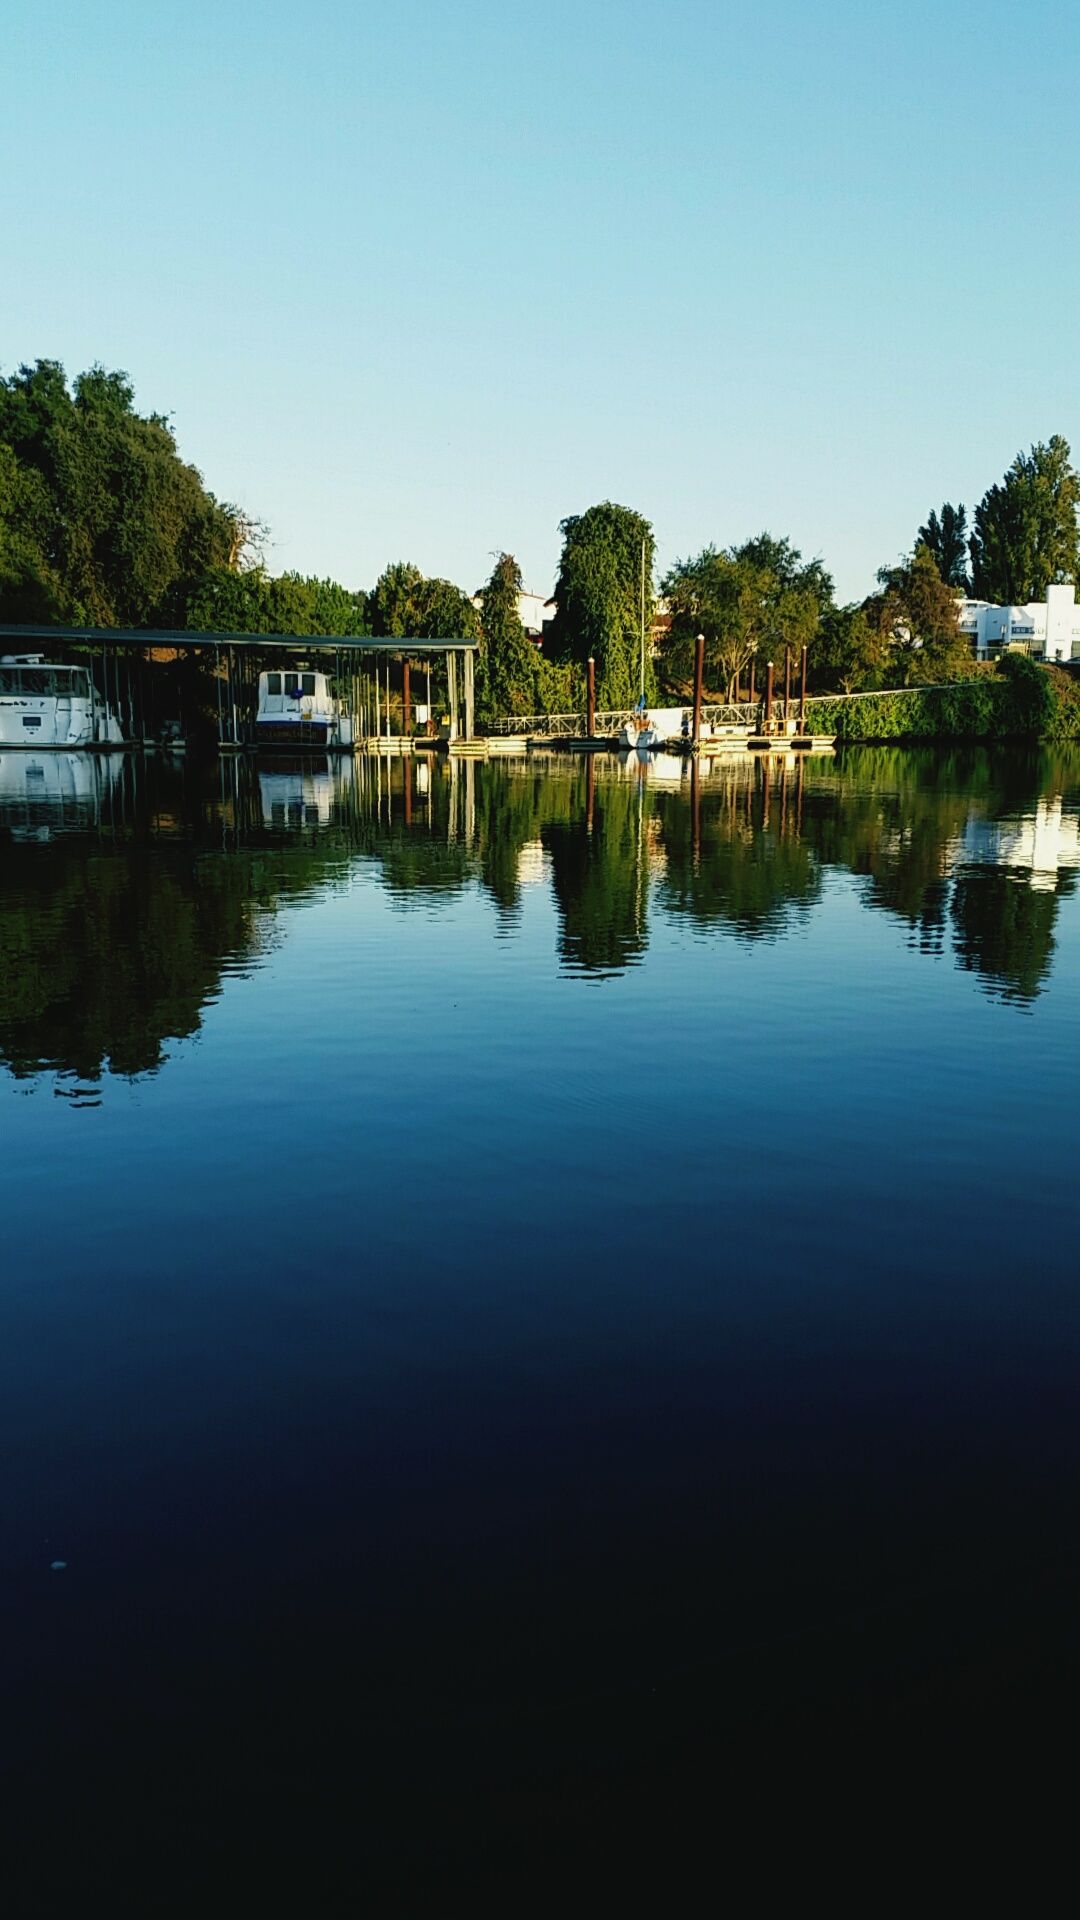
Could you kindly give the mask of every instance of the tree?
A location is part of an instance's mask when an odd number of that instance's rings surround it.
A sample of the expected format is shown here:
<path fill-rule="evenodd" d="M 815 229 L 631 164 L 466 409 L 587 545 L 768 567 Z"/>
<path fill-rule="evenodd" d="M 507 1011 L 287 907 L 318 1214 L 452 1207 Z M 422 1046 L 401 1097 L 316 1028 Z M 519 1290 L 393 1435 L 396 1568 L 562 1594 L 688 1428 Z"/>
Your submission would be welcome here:
<path fill-rule="evenodd" d="M 710 546 L 695 558 L 677 562 L 662 584 L 672 618 L 664 657 L 668 672 L 687 678 L 692 668 L 695 639 L 700 632 L 705 638 L 705 676 L 711 685 L 722 684 L 726 699 L 733 700 L 740 679 L 768 633 L 768 604 L 773 576 Z"/>
<path fill-rule="evenodd" d="M 190 592 L 208 570 L 227 566 L 247 536 L 237 529 L 243 517 L 209 493 L 196 469 L 180 460 L 171 426 L 161 414 L 139 415 L 127 375 L 95 367 L 76 378 L 70 392 L 61 365 L 44 359 L 0 381 L 0 447 L 5 448 L 0 497 L 0 617 L 16 620 L 34 609 L 38 618 L 107 626 L 167 625 L 181 621 Z"/>
<path fill-rule="evenodd" d="M 887 646 L 879 624 L 870 617 L 864 604 L 828 609 L 824 616 L 813 648 L 811 672 L 815 692 L 836 690 L 847 693 L 881 687 L 887 655 Z"/>
<path fill-rule="evenodd" d="M 422 579 L 412 595 L 411 609 L 414 622 L 412 633 L 419 638 L 427 639 L 480 638 L 480 625 L 476 610 L 468 596 L 452 582 L 439 578 Z"/>
<path fill-rule="evenodd" d="M 381 637 L 400 637 L 412 631 L 415 619 L 414 597 L 423 580 L 421 570 L 411 563 L 399 562 L 388 566 L 379 578 L 368 599 L 368 617 L 372 634 Z"/>
<path fill-rule="evenodd" d="M 1072 464 L 1068 441 L 1057 434 L 1047 443 L 1036 443 L 1028 454 L 1018 454 L 1001 483 L 990 488 L 976 509 L 970 542 L 973 592 L 979 598 L 1004 606 L 1045 599 L 1048 585 L 1076 578 L 1080 564 L 1080 532 L 1076 516 L 1080 500 L 1080 478 Z"/>
<path fill-rule="evenodd" d="M 752 660 L 780 662 L 787 647 L 795 654 L 813 642 L 825 610 L 832 604 L 833 582 L 819 559 L 805 563 L 790 541 L 766 533 L 722 552 L 710 546 L 695 558 L 677 562 L 662 584 L 672 618 L 664 662 L 670 672 L 687 679 L 692 665 L 695 634 L 705 634 L 707 678 L 724 686 L 727 699 L 734 699 L 739 682 Z"/>
<path fill-rule="evenodd" d="M 189 600 L 186 624 L 193 629 L 224 632 L 271 633 L 323 636 L 351 636 L 367 634 L 365 594 L 353 593 L 334 582 L 288 573 L 275 577 L 256 567 L 240 573 L 221 568 L 207 574 Z"/>
<path fill-rule="evenodd" d="M 590 656 L 595 659 L 599 706 L 609 708 L 628 708 L 640 696 L 642 628 L 647 635 L 652 615 L 652 585 L 655 545 L 651 525 L 638 512 L 607 501 L 562 521 L 563 546 L 555 592 L 557 612 L 553 628 L 553 644 L 565 659 L 584 664 Z M 647 697 L 654 689 L 652 662 L 646 651 L 645 674 Z"/>
<path fill-rule="evenodd" d="M 522 572 L 514 556 L 500 552 L 481 596 L 480 630 L 483 645 L 480 659 L 479 692 L 481 711 L 489 717 L 535 711 L 536 685 L 536 649 L 526 636 L 518 611 L 518 598 L 523 586 Z"/>
<path fill-rule="evenodd" d="M 967 516 L 963 503 L 956 508 L 947 502 L 942 505 L 940 517 L 935 510 L 931 510 L 927 522 L 918 529 L 917 543 L 925 546 L 932 554 L 942 580 L 948 585 L 961 589 L 966 594 L 971 589 L 967 565 L 968 553 Z"/>
<path fill-rule="evenodd" d="M 889 651 L 889 679 L 898 684 L 926 684 L 963 676 L 972 669 L 971 648 L 958 625 L 958 600 L 955 590 L 942 580 L 930 550 L 922 543 L 896 567 L 879 570 L 878 578 L 883 591 L 865 605 Z"/>

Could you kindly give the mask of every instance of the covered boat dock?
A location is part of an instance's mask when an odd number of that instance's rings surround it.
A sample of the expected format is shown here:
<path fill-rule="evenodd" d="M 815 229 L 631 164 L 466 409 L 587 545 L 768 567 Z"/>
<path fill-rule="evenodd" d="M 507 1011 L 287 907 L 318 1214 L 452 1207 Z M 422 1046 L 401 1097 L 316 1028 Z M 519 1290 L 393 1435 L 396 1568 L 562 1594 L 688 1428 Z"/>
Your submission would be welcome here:
<path fill-rule="evenodd" d="M 39 652 L 58 662 L 74 649 L 80 661 L 89 660 L 108 712 L 115 716 L 128 744 L 156 744 L 162 735 L 153 706 L 153 665 L 183 655 L 206 654 L 216 699 L 218 747 L 226 751 L 254 746 L 258 675 L 270 662 L 292 656 L 294 665 L 317 659 L 355 715 L 355 745 L 382 751 L 400 750 L 412 741 L 417 698 L 426 709 L 430 733 L 433 708 L 432 667 L 444 669 L 447 724 L 441 743 L 467 750 L 475 740 L 475 662 L 479 641 L 462 637 L 437 638 L 263 634 L 165 629 L 125 629 L 24 624 L 0 626 L 0 655 Z M 414 676 L 424 676 L 414 688 Z"/>

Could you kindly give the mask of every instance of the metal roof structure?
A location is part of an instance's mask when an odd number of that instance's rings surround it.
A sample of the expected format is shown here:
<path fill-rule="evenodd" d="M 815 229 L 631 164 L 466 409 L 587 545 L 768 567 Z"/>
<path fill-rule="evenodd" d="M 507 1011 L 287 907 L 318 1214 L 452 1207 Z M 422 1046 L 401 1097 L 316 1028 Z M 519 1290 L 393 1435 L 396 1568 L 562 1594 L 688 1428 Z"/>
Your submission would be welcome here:
<path fill-rule="evenodd" d="M 165 647 L 316 650 L 406 656 L 477 652 L 480 641 L 463 637 L 429 639 L 410 636 L 392 637 L 265 634 L 200 631 L 181 629 L 129 629 L 19 624 L 0 626 L 0 650 L 22 646 L 31 641 L 59 643 L 70 642 L 138 649 Z"/>

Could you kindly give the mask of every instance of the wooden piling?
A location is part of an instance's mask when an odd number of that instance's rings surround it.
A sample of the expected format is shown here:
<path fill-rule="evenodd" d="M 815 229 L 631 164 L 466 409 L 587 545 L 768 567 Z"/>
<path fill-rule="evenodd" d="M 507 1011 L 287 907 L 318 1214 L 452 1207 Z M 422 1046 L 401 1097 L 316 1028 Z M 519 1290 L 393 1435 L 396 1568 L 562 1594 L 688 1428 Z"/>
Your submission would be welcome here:
<path fill-rule="evenodd" d="M 804 645 L 801 651 L 801 686 L 799 720 L 799 731 L 801 735 L 805 735 L 806 721 L 807 677 L 808 661 L 808 647 Z"/>
<path fill-rule="evenodd" d="M 699 746 L 700 738 L 704 667 L 704 650 L 705 642 L 704 635 L 699 633 L 696 637 L 693 720 L 692 740 L 695 748 Z"/>
<path fill-rule="evenodd" d="M 406 658 L 403 663 L 403 723 L 402 730 L 404 735 L 410 735 L 412 726 L 411 713 L 410 661 Z"/>
<path fill-rule="evenodd" d="M 595 660 L 591 655 L 587 661 L 587 735 L 590 740 L 595 737 L 596 729 L 595 721 L 596 717 L 595 682 Z"/>
<path fill-rule="evenodd" d="M 784 702 L 784 727 L 787 732 L 790 716 L 791 690 L 791 670 L 792 666 L 790 646 L 785 646 L 785 679 Z"/>
<path fill-rule="evenodd" d="M 764 715 L 764 730 L 766 734 L 771 733 L 774 686 L 774 663 L 770 660 L 767 664 Z"/>

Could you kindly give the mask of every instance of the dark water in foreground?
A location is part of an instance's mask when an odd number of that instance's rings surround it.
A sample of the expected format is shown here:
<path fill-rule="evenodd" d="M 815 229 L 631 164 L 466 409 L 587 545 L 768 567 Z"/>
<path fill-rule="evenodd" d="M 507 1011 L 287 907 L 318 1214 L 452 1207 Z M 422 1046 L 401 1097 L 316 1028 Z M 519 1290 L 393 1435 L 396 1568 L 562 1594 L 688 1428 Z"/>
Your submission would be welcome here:
<path fill-rule="evenodd" d="M 1080 1461 L 1075 1092 L 1080 1032 L 1080 760 L 875 753 L 778 770 L 639 771 L 572 761 L 300 771 L 4 757 L 0 764 L 0 1530 L 7 1788 L 39 1887 L 53 1875 L 101 1892 L 141 1874 L 145 1911 L 212 1861 L 218 1887 L 295 1871 L 321 1912 L 344 1885 L 533 1860 L 659 1796 L 704 1792 L 768 1744 L 841 1735 L 865 1752 L 962 1725 L 1030 1730 L 1075 1719 Z"/>

